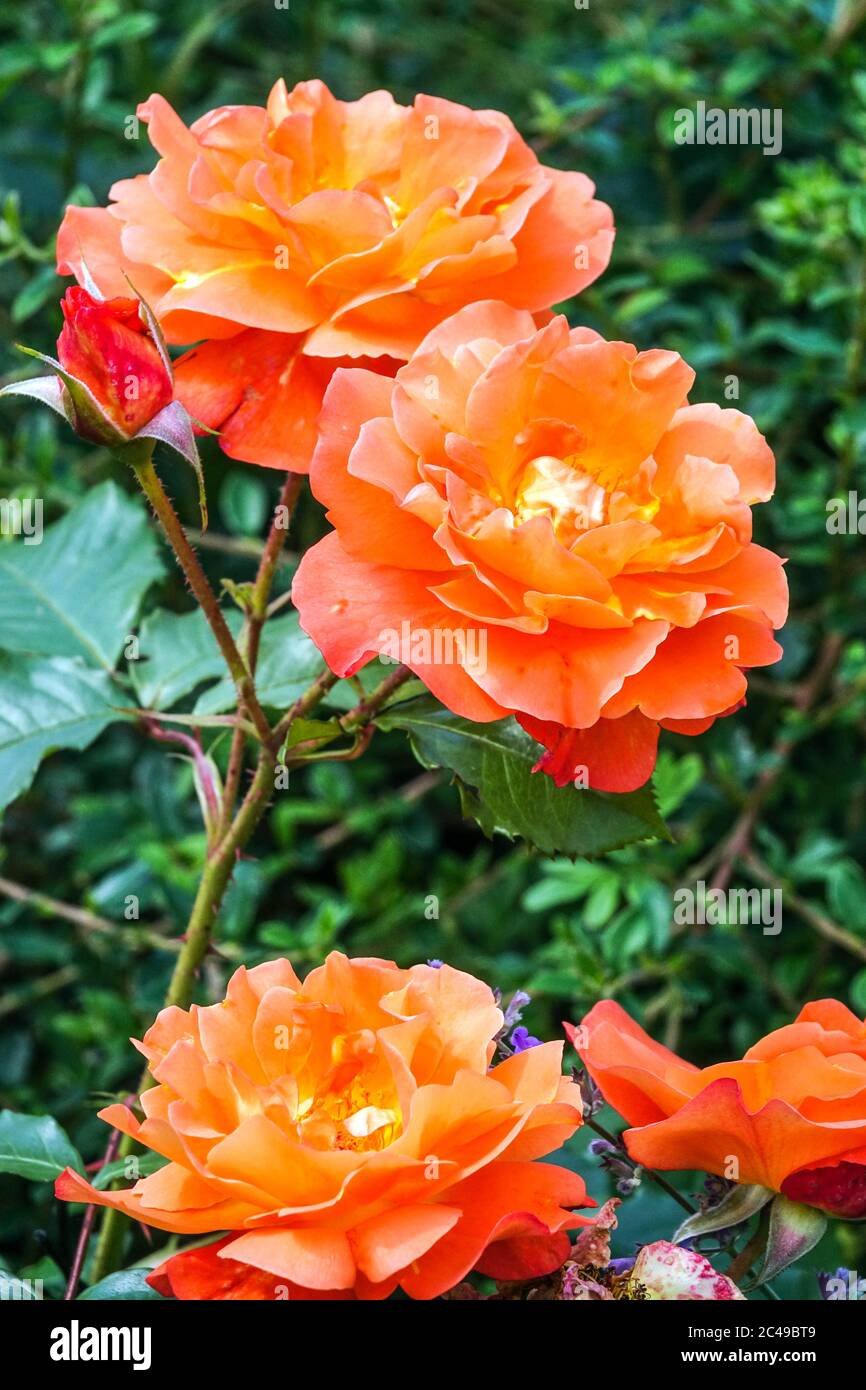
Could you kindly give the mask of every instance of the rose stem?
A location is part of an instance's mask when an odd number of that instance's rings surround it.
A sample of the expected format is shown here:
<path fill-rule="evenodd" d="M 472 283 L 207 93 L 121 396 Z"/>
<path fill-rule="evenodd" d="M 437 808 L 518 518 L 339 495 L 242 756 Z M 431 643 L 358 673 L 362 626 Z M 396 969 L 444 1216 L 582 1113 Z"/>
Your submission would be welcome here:
<path fill-rule="evenodd" d="M 195 597 L 207 619 L 234 681 L 240 702 L 247 711 L 263 744 L 269 744 L 272 737 L 270 726 L 260 706 L 253 681 L 235 643 L 216 598 L 206 578 L 196 555 L 155 470 L 151 458 L 135 467 L 136 476 L 162 527 Z"/>
<path fill-rule="evenodd" d="M 254 679 L 257 665 L 261 635 L 267 616 L 268 604 L 276 570 L 288 532 L 288 524 L 293 513 L 302 482 L 301 475 L 288 472 L 284 482 L 250 596 L 246 629 L 246 665 L 250 675 Z M 233 732 L 223 798 L 221 829 L 227 831 L 236 803 L 244 759 L 245 735 L 239 722 Z M 283 509 L 288 513 L 285 524 L 280 525 Z M 243 705 L 238 710 L 239 721 L 243 718 Z"/>
<path fill-rule="evenodd" d="M 91 1204 L 87 1208 L 84 1216 L 72 1266 L 64 1295 L 64 1301 L 74 1300 L 84 1263 L 95 1220 L 97 1208 L 95 1204 Z M 117 1153 L 121 1137 L 120 1130 L 113 1130 L 101 1166 L 102 1168 L 114 1160 Z"/>

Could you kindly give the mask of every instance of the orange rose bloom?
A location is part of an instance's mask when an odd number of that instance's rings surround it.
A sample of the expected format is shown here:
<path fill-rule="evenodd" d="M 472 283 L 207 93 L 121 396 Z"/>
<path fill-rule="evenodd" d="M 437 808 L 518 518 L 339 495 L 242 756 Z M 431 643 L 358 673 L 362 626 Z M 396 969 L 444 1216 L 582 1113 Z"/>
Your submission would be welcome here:
<path fill-rule="evenodd" d="M 323 390 L 340 359 L 374 358 L 390 374 L 436 323 L 467 302 L 494 295 L 522 308 L 539 311 L 580 291 L 606 268 L 613 240 L 612 214 L 585 175 L 542 166 L 506 116 L 421 95 L 407 108 L 381 90 L 353 102 L 338 101 L 321 81 L 299 83 L 290 93 L 282 80 L 271 90 L 267 107 L 231 106 L 208 112 L 187 129 L 163 98 L 155 94 L 137 110 L 161 159 L 153 173 L 115 183 L 109 209 L 68 208 L 58 239 L 58 271 L 83 279 L 83 263 L 106 296 L 128 292 L 123 270 L 154 308 L 170 344 L 202 342 L 178 363 L 177 395 L 195 418 L 222 431 L 222 445 L 230 456 L 273 467 L 307 472 Z"/>
<path fill-rule="evenodd" d="M 466 307 L 431 332 L 393 382 L 360 369 L 338 371 L 325 397 L 310 484 L 336 530 L 304 555 L 292 591 L 303 625 L 335 672 L 349 675 L 376 654 L 399 655 L 452 711 L 479 722 L 512 713 L 548 751 L 539 764 L 562 785 L 577 775 L 599 790 L 626 791 L 643 784 L 654 767 L 659 726 L 693 735 L 743 702 L 746 668 L 774 662 L 782 654 L 771 633 L 786 617 L 787 591 L 780 558 L 751 542 L 751 504 L 772 495 L 774 458 L 751 419 L 737 411 L 685 403 L 695 375 L 678 354 L 611 343 L 558 317 L 539 330 L 530 314 L 493 301 Z"/>
<path fill-rule="evenodd" d="M 124 1192 L 100 1192 L 68 1168 L 57 1181 L 57 1195 L 66 1200 L 112 1205 L 144 1224 L 179 1233 L 232 1232 L 227 1240 L 174 1257 L 154 1275 L 155 1286 L 183 1298 L 386 1297 L 400 1284 L 414 1298 L 433 1298 L 457 1284 L 474 1267 L 501 1278 L 535 1277 L 560 1267 L 571 1246 L 565 1228 L 589 1224 L 568 1208 L 590 1204 L 581 1178 L 563 1168 L 530 1161 L 560 1146 L 579 1125 L 582 1112 L 577 1087 L 561 1075 L 561 1045 L 535 1045 L 490 1069 L 503 1016 L 488 985 L 447 966 L 400 969 L 391 962 L 332 954 L 301 983 L 285 959 L 234 973 L 225 1000 L 211 1007 L 165 1008 L 139 1045 L 158 1084 L 141 1095 L 142 1124 L 120 1103 L 105 1108 L 100 1117 L 171 1161 Z"/>
<path fill-rule="evenodd" d="M 837 1000 L 822 1000 L 805 1005 L 795 1022 L 773 1032 L 749 1049 L 742 1061 L 725 1062 L 700 1070 L 651 1039 L 615 1002 L 603 1000 L 590 1011 L 580 1028 L 565 1027 L 606 1101 L 633 1126 L 624 1136 L 629 1153 L 638 1163 L 654 1169 L 696 1169 L 731 1177 L 734 1159 L 738 1182 L 761 1185 L 840 1217 L 866 1217 L 866 1025 Z"/>

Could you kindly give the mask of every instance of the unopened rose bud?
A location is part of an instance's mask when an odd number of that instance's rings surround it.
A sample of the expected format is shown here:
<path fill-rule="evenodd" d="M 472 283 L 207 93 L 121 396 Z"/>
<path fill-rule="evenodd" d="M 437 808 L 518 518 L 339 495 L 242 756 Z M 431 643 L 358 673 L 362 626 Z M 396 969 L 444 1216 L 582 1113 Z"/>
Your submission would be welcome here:
<path fill-rule="evenodd" d="M 58 341 L 58 359 L 19 344 L 21 351 L 45 364 L 52 374 L 13 382 L 0 388 L 0 396 L 15 395 L 33 398 L 60 414 L 80 437 L 109 449 L 116 458 L 136 469 L 149 465 L 155 445 L 160 442 L 182 456 L 194 469 L 198 484 L 202 529 L 207 529 L 207 506 L 203 473 L 190 416 L 182 404 L 174 398 L 173 369 L 159 323 L 145 300 L 125 297 L 103 300 L 83 286 L 68 289 L 61 305 L 65 322 Z"/>
<path fill-rule="evenodd" d="M 65 322 L 57 344 L 59 362 L 67 372 L 85 385 L 105 414 L 107 426 L 75 409 L 74 426 L 79 434 L 95 443 L 116 443 L 111 427 L 128 440 L 173 400 L 173 384 L 169 368 L 140 313 L 138 299 L 121 297 L 100 301 L 81 286 L 69 287 L 61 304 Z"/>

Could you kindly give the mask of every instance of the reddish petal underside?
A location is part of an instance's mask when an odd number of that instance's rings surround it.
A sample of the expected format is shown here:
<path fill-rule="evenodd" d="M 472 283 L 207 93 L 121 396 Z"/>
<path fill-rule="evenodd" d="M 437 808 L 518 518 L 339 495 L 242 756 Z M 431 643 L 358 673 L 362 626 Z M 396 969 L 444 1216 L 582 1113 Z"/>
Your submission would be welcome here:
<path fill-rule="evenodd" d="M 635 710 L 617 720 L 601 719 L 589 729 L 572 729 L 525 715 L 518 715 L 519 722 L 530 735 L 545 746 L 546 751 L 532 769 L 548 774 L 560 788 L 578 779 L 578 784 L 595 790 L 620 793 L 633 791 L 646 783 L 655 767 L 659 725 Z"/>

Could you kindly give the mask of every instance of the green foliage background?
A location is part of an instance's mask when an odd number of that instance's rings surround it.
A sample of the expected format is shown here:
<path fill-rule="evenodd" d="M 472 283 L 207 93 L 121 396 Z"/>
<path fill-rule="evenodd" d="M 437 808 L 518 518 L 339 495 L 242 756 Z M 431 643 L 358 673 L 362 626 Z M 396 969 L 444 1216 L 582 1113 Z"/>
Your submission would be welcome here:
<path fill-rule="evenodd" d="M 420 90 L 507 111 L 547 162 L 588 171 L 614 209 L 619 232 L 610 271 L 567 311 L 611 337 L 679 350 L 698 371 L 693 399 L 724 402 L 730 378 L 777 453 L 778 495 L 756 515 L 756 538 L 788 556 L 793 608 L 781 664 L 751 681 L 748 709 L 699 740 L 665 738 L 655 788 L 674 840 L 635 845 L 595 861 L 546 858 L 466 822 L 446 777 L 418 767 L 402 732 L 379 733 L 364 760 L 295 775 L 235 878 L 200 996 L 216 998 L 232 965 L 284 952 L 305 969 L 332 947 L 412 961 L 437 956 L 535 1000 L 525 1021 L 546 1038 L 602 996 L 616 996 L 660 1038 L 700 1064 L 739 1054 L 764 1032 L 789 1020 L 805 1000 L 832 994 L 866 1014 L 866 769 L 863 758 L 866 682 L 864 537 L 827 534 L 827 499 L 864 487 L 866 280 L 866 8 L 856 0 L 720 0 L 702 4 L 640 0 L 531 0 L 293 0 L 286 9 L 263 0 L 33 1 L 0 14 L 0 369 L 21 375 L 16 339 L 49 350 L 59 329 L 52 240 L 67 201 L 103 203 L 114 179 L 153 167 L 147 138 L 126 139 L 127 117 L 157 89 L 189 120 L 219 103 L 262 103 L 273 80 L 321 76 L 346 99 L 383 85 L 407 102 Z M 111 727 L 84 753 L 57 753 L 2 819 L 1 878 L 81 910 L 79 920 L 0 894 L 0 1100 L 14 1109 L 56 1115 L 89 1161 L 105 1147 L 93 1092 L 125 1091 L 138 1071 L 128 1036 L 139 1036 L 160 1004 L 173 957 L 159 940 L 182 929 L 204 850 L 190 767 L 132 725 Z M 0 497 L 43 497 L 46 523 L 57 520 L 105 479 L 131 489 L 106 456 L 82 449 L 47 411 L 4 403 Z M 213 531 L 226 545 L 202 552 L 212 579 L 249 579 L 277 483 L 270 475 L 225 460 L 211 442 L 205 447 Z M 728 856 L 734 885 L 782 887 L 786 915 L 778 937 L 754 927 L 677 928 L 672 922 L 672 890 L 709 877 Z M 0 1245 L 10 1269 L 69 1267 L 69 1213 L 36 1186 L 6 1179 Z M 672 113 L 696 103 L 781 108 L 784 139 L 778 158 L 751 147 L 676 146 Z M 643 1188 L 623 1209 L 624 1245 L 670 1232 L 672 1209 Z M 842 1228 L 805 1263 L 818 1268 L 865 1258 L 855 1227 Z M 180 577 L 166 564 L 144 607 L 188 608 Z M 195 522 L 192 478 L 168 463 L 163 471 L 188 520 Z M 307 498 L 292 543 L 305 546 L 322 531 L 319 509 Z M 732 858 L 727 841 L 745 813 L 750 817 L 747 851 Z M 574 1154 L 597 1196 L 608 1190 L 577 1140 Z M 808 1268 L 783 1283 L 788 1296 L 815 1296 Z M 123 921 L 126 895 L 140 897 L 141 923 Z"/>

